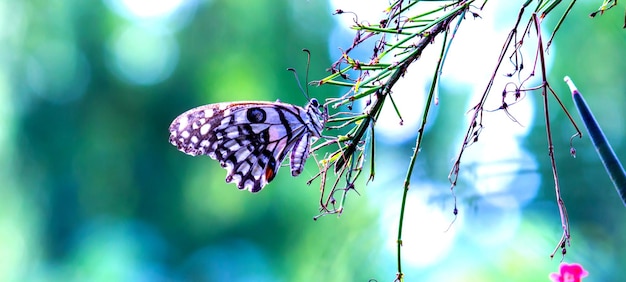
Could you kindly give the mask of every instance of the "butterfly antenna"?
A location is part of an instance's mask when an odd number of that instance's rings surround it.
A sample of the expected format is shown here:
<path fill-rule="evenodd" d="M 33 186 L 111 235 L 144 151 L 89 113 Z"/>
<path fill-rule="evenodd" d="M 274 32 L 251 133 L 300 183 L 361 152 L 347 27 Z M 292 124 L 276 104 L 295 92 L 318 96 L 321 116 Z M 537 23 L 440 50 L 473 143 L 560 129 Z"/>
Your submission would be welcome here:
<path fill-rule="evenodd" d="M 309 97 L 307 92 L 305 92 L 304 88 L 302 86 L 297 74 L 297 71 L 293 68 L 289 68 L 286 70 L 293 72 L 295 78 L 297 82 L 298 86 L 303 94 L 308 101 L 309 99 Z"/>
<path fill-rule="evenodd" d="M 307 53 L 307 64 L 305 76 L 305 81 L 306 93 L 307 99 L 311 100 L 310 99 L 310 98 L 308 90 L 309 80 L 308 81 L 309 73 L 311 58 L 311 54 L 309 50 L 305 48 L 306 49 L 302 49 L 302 51 Z"/>
<path fill-rule="evenodd" d="M 306 70 L 305 79 L 306 85 L 305 83 L 306 90 L 303 88 L 298 76 L 297 71 L 293 68 L 289 68 L 286 70 L 293 72 L 296 80 L 301 91 L 307 100 L 310 100 L 309 92 L 308 91 L 308 79 L 310 63 L 311 55 L 309 50 L 307 49 L 302 49 L 304 50 L 302 51 L 307 53 L 307 66 Z"/>

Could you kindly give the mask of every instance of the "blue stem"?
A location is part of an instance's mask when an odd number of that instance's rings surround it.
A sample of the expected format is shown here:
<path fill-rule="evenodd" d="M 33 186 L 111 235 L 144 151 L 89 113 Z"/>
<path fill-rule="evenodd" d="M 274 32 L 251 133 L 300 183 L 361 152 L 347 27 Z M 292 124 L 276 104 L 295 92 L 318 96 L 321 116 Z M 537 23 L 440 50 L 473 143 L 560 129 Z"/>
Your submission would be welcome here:
<path fill-rule="evenodd" d="M 617 192 L 626 207 L 626 173 L 622 165 L 614 152 L 602 130 L 596 120 L 582 95 L 578 90 L 570 78 L 566 76 L 564 80 L 568 85 L 572 92 L 572 97 L 585 126 L 586 127 L 593 144 L 607 172 L 615 187 Z"/>

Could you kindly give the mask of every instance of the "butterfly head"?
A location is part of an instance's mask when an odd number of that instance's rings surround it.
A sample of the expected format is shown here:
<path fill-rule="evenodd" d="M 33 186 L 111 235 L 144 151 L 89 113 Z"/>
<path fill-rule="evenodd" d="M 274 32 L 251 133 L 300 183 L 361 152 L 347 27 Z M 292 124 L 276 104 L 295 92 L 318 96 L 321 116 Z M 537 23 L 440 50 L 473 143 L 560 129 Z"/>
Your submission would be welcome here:
<path fill-rule="evenodd" d="M 305 107 L 305 111 L 309 114 L 315 127 L 320 136 L 328 117 L 328 110 L 326 106 L 320 104 L 318 100 L 314 98 L 311 98 Z"/>
<path fill-rule="evenodd" d="M 309 103 L 312 107 L 320 108 L 318 107 L 320 107 L 319 102 L 317 99 L 313 98 L 312 98 Z"/>
<path fill-rule="evenodd" d="M 314 98 L 313 97 L 305 107 L 306 111 L 312 111 L 318 116 L 322 118 L 323 118 L 324 122 L 325 122 L 328 116 L 328 110 L 326 106 L 320 104 L 318 100 Z"/>

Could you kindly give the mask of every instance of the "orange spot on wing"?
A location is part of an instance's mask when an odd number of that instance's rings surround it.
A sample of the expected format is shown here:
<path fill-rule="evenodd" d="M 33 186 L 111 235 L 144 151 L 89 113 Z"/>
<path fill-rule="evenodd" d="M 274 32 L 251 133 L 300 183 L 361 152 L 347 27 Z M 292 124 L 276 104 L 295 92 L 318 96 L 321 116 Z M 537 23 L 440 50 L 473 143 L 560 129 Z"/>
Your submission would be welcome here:
<path fill-rule="evenodd" d="M 275 173 L 274 169 L 270 166 L 268 166 L 265 171 L 265 178 L 268 183 L 271 181 L 272 181 L 276 174 Z"/>

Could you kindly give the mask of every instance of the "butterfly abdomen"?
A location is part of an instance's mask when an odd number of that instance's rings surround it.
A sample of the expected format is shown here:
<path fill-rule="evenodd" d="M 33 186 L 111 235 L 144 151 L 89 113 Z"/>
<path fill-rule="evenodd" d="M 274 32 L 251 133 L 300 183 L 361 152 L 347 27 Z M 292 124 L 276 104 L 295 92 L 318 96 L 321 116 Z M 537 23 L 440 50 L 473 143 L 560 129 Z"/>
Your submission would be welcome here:
<path fill-rule="evenodd" d="M 308 158 L 310 145 L 310 134 L 303 134 L 303 137 L 296 142 L 291 152 L 290 159 L 290 164 L 292 176 L 297 176 L 303 171 L 306 160 Z"/>

